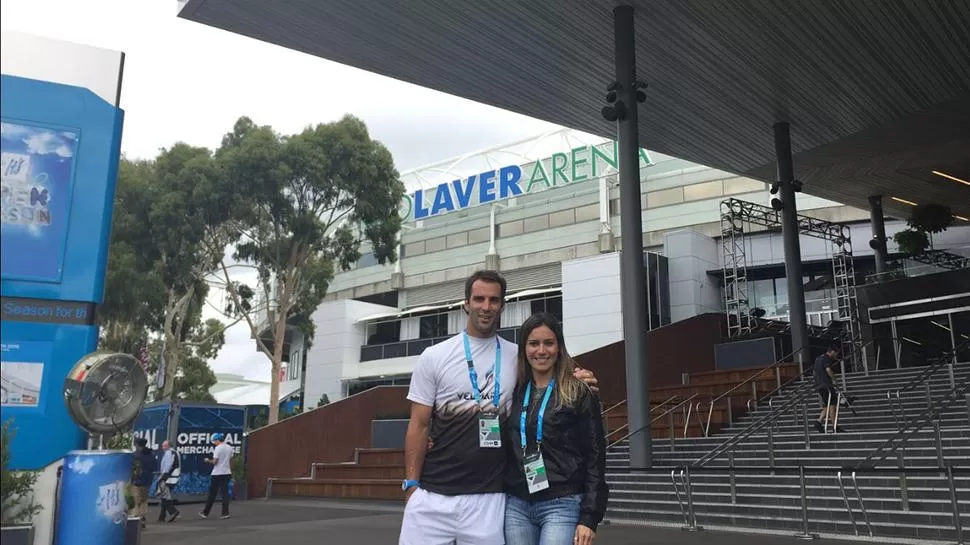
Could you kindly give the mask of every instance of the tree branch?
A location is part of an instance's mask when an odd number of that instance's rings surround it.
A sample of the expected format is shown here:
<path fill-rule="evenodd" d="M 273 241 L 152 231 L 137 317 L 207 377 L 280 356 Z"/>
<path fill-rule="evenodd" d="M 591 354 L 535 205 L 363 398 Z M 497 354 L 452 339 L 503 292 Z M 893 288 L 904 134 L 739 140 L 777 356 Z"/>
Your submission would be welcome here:
<path fill-rule="evenodd" d="M 242 315 L 249 326 L 253 336 L 256 340 L 258 348 L 265 354 L 271 357 L 272 352 L 268 349 L 259 334 L 259 332 L 250 315 L 250 312 L 243 310 L 241 301 L 235 287 L 231 282 L 228 271 L 223 261 L 219 261 L 228 286 L 227 289 L 233 299 L 235 306 Z"/>

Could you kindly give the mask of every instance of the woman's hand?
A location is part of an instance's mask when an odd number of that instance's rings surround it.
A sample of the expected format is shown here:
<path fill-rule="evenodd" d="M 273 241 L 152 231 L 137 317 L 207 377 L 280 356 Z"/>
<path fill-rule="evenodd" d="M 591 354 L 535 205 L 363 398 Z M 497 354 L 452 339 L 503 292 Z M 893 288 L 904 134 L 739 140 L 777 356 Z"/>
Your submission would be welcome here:
<path fill-rule="evenodd" d="M 581 524 L 576 526 L 576 532 L 574 538 L 574 545 L 592 545 L 596 533 L 591 529 Z"/>

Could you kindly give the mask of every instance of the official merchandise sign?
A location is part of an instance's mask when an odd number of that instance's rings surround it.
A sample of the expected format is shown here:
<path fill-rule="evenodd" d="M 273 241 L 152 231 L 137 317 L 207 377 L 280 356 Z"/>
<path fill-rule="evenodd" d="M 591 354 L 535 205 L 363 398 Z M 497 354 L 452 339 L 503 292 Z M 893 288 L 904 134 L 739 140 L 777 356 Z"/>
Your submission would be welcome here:
<path fill-rule="evenodd" d="M 209 487 L 211 476 L 212 465 L 205 462 L 205 458 L 211 458 L 215 446 L 212 442 L 212 436 L 216 433 L 225 433 L 225 443 L 233 447 L 233 456 L 240 456 L 242 452 L 242 432 L 226 432 L 215 429 L 189 428 L 180 428 L 176 441 L 177 448 L 181 456 L 181 477 L 175 492 L 190 495 L 205 495 Z"/>
<path fill-rule="evenodd" d="M 399 211 L 404 221 L 416 221 L 456 211 L 549 189 L 553 189 L 598 178 L 616 172 L 618 167 L 618 148 L 615 141 L 603 146 L 583 146 L 572 149 L 569 153 L 555 153 L 547 160 L 537 161 L 524 169 L 518 165 L 511 165 L 441 184 L 431 189 L 419 189 L 412 195 L 404 195 Z M 648 152 L 641 148 L 639 154 L 641 167 L 653 164 Z"/>

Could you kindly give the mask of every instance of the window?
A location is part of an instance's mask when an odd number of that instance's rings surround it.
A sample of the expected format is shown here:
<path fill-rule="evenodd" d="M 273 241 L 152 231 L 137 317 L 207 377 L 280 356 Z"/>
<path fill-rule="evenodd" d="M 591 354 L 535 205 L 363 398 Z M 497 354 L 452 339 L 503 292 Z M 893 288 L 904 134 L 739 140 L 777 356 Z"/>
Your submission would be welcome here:
<path fill-rule="evenodd" d="M 360 268 L 368 267 L 377 265 L 378 261 L 373 252 L 367 252 L 369 253 L 362 254 L 360 258 L 357 263 L 357 267 Z"/>
<path fill-rule="evenodd" d="M 437 314 L 433 315 L 420 317 L 419 328 L 419 339 L 428 339 L 438 337 L 443 337 L 448 335 L 448 314 Z"/>
<path fill-rule="evenodd" d="M 368 326 L 368 332 L 367 345 L 377 345 L 400 342 L 401 320 L 392 321 L 380 322 Z"/>
<path fill-rule="evenodd" d="M 531 313 L 534 314 L 540 312 L 548 312 L 557 318 L 560 322 L 563 320 L 562 311 L 562 295 L 547 298 L 531 300 Z"/>

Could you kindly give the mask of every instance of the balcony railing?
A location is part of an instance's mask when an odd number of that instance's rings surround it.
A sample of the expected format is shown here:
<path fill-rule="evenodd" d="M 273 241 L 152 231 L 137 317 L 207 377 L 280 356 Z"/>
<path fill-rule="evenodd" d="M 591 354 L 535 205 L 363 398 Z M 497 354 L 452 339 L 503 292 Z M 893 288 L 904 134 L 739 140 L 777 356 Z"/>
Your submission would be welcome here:
<path fill-rule="evenodd" d="M 454 335 L 408 340 L 390 343 L 371 345 L 362 345 L 360 351 L 360 362 L 386 359 L 419 355 L 427 348 L 450 338 Z M 501 328 L 497 333 L 507 340 L 518 344 L 519 327 Z"/>

